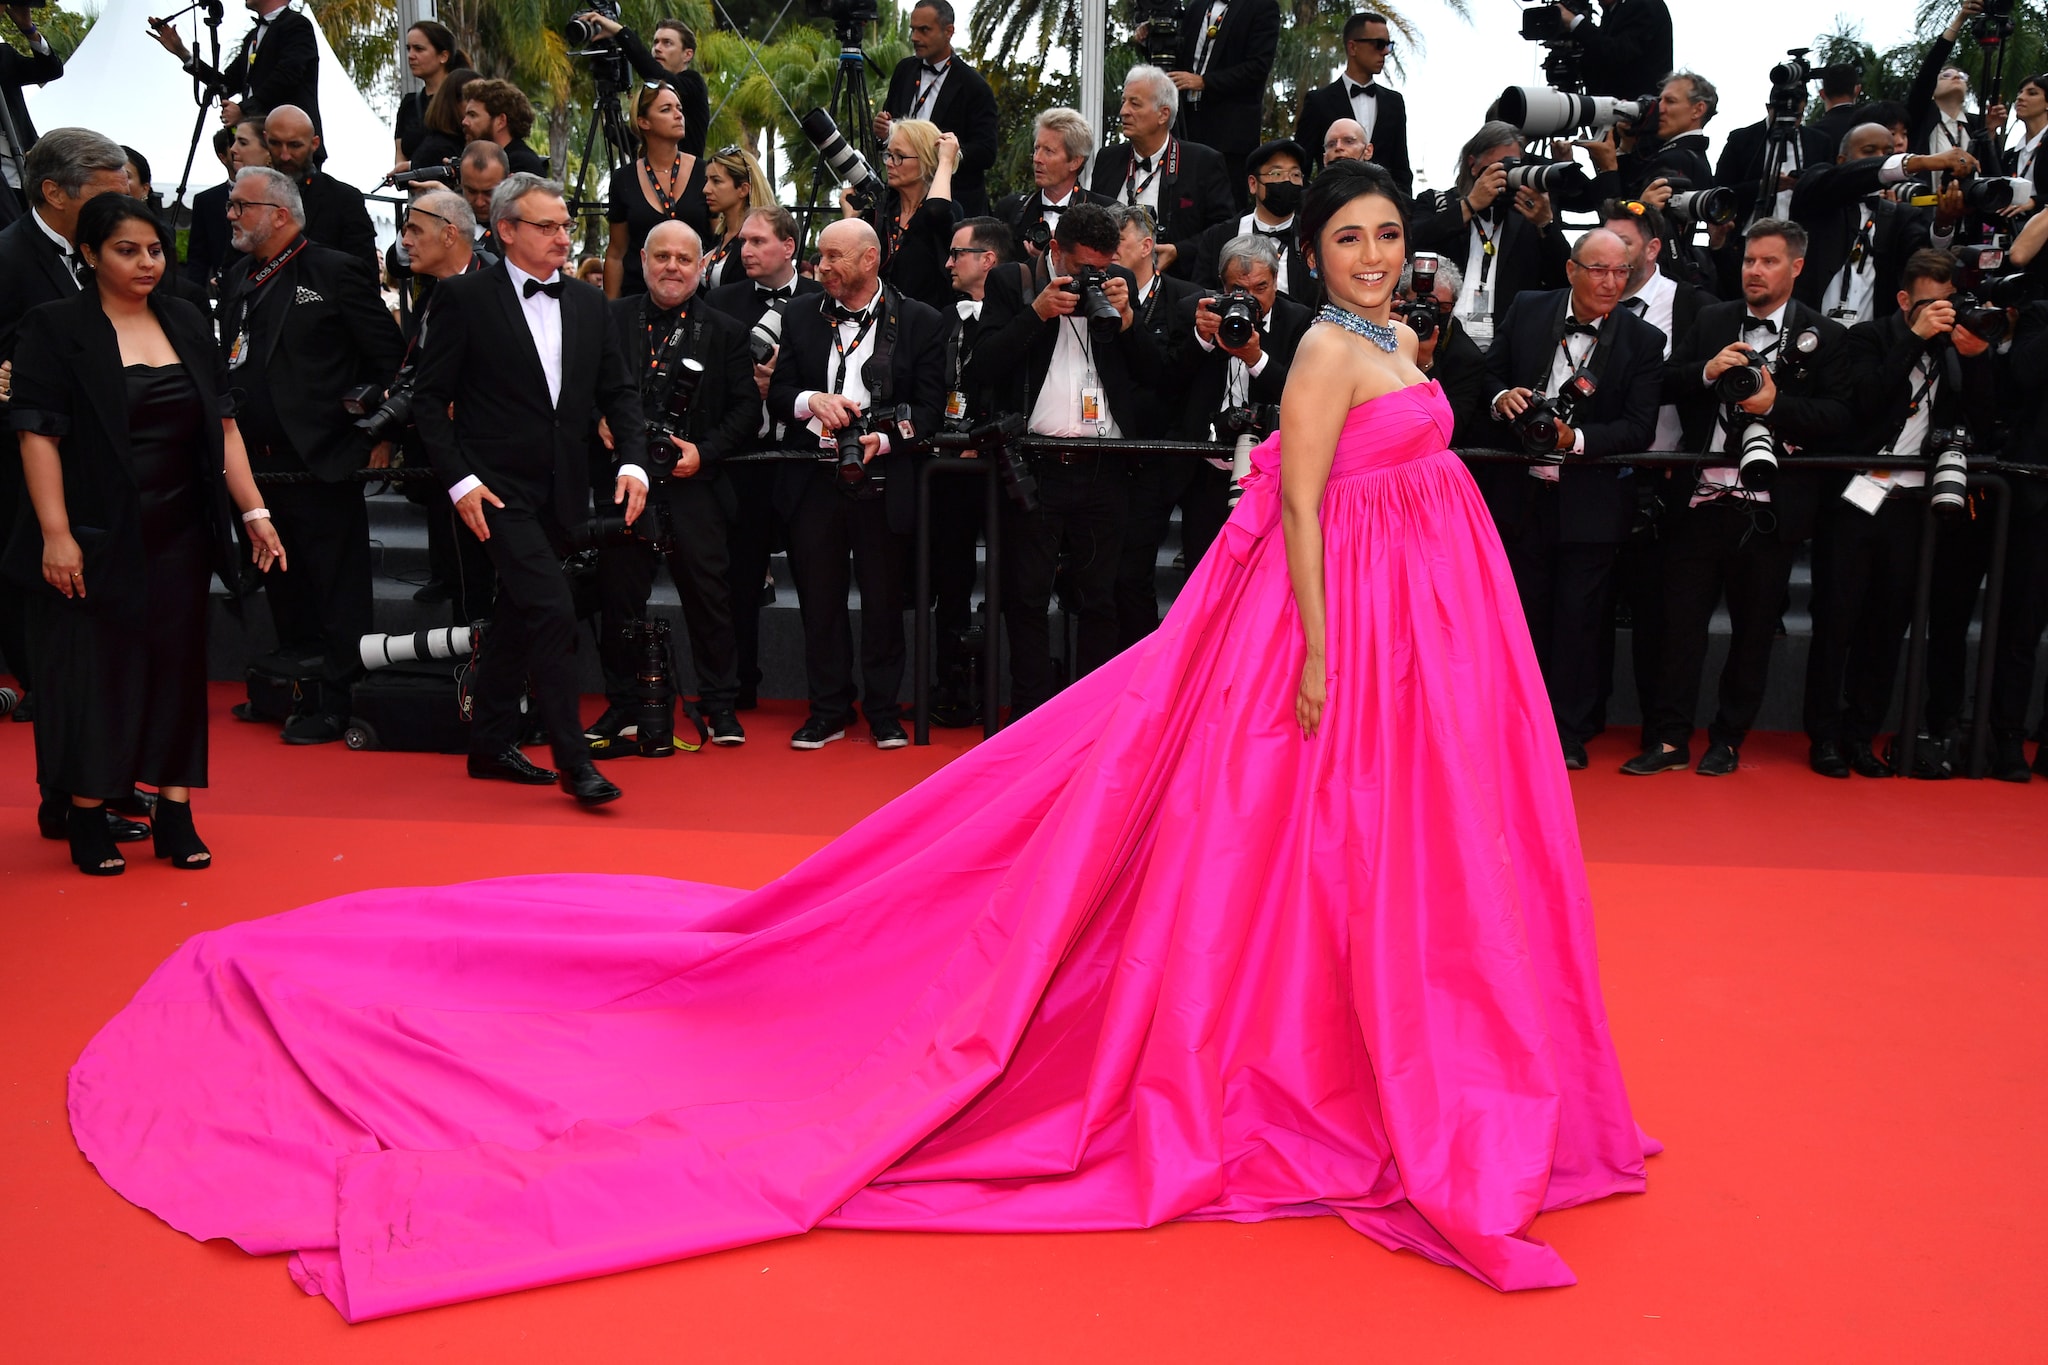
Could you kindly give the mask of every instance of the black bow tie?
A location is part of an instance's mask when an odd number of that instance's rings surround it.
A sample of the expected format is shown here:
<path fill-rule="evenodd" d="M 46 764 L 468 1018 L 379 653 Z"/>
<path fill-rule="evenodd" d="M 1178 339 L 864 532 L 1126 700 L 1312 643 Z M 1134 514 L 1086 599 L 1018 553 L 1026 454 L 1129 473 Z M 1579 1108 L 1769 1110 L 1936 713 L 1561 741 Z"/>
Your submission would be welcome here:
<path fill-rule="evenodd" d="M 761 300 L 789 299 L 793 298 L 793 283 L 779 287 L 755 286 L 755 296 Z"/>
<path fill-rule="evenodd" d="M 921 63 L 921 72 L 936 77 L 944 76 L 946 66 L 936 66 L 929 63 Z"/>
<path fill-rule="evenodd" d="M 1759 329 L 1775 335 L 1779 329 L 1776 322 L 1767 318 L 1760 318 L 1750 317 L 1744 319 L 1743 328 L 1745 332 Z"/>
<path fill-rule="evenodd" d="M 1255 222 L 1252 231 L 1254 236 L 1264 237 L 1284 242 L 1287 240 L 1290 231 L 1289 227 L 1268 228 Z"/>
<path fill-rule="evenodd" d="M 1647 302 L 1639 297 L 1624 300 L 1621 306 L 1635 316 L 1639 318 L 1646 318 L 1647 312 Z"/>
<path fill-rule="evenodd" d="M 1147 171 L 1151 168 L 1152 162 L 1150 157 L 1140 155 L 1135 157 L 1135 168 L 1141 172 Z"/>
<path fill-rule="evenodd" d="M 1564 328 L 1564 335 L 1568 337 L 1577 334 L 1593 336 L 1597 337 L 1599 333 L 1598 324 L 1581 322 L 1568 319 Z"/>
<path fill-rule="evenodd" d="M 850 309 L 837 302 L 827 302 L 825 310 L 826 316 L 840 324 L 853 323 L 858 324 L 865 323 L 870 315 L 870 309 Z"/>
<path fill-rule="evenodd" d="M 562 277 L 558 276 L 548 281 L 542 281 L 535 279 L 527 279 L 522 286 L 522 298 L 531 298 L 537 293 L 546 293 L 550 298 L 559 299 L 563 292 L 566 282 Z"/>
<path fill-rule="evenodd" d="M 1375 99 L 1378 93 L 1376 85 L 1362 85 L 1347 83 L 1347 97 L 1353 99 L 1361 95 Z"/>

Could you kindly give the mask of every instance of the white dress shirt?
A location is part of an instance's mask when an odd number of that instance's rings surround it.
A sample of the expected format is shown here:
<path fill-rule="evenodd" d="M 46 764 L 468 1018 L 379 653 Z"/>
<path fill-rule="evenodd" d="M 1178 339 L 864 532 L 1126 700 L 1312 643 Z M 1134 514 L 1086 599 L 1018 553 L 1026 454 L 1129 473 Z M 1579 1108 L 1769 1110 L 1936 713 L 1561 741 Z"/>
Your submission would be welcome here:
<path fill-rule="evenodd" d="M 858 405 L 862 415 L 868 414 L 872 394 L 865 380 L 864 366 L 872 356 L 883 322 L 877 312 L 881 305 L 881 291 L 878 285 L 857 316 L 838 321 L 835 328 L 840 346 L 851 346 L 844 356 L 845 374 L 836 392 Z M 819 391 L 807 390 L 799 393 L 793 405 L 793 416 L 815 434 L 821 447 L 829 447 L 833 442 L 824 434 L 823 421 L 812 413 L 811 398 Z M 831 384 L 835 379 L 841 362 L 837 350 L 827 356 L 826 381 Z M 891 445 L 887 434 L 881 434 L 879 453 L 887 454 Z M 874 320 L 860 336 L 863 321 L 870 317 Z M 828 297 L 821 306 L 832 306 Z"/>
<path fill-rule="evenodd" d="M 1361 125 L 1364 141 L 1371 144 L 1376 126 L 1377 100 L 1374 95 L 1361 93 L 1348 96 L 1354 119 Z M 1378 90 L 1376 78 L 1369 77 L 1363 83 L 1354 81 L 1347 74 L 1342 77 L 1347 92 L 1357 85 Z"/>
<path fill-rule="evenodd" d="M 1875 208 L 1869 200 L 1858 204 L 1859 218 L 1857 231 L 1852 240 L 1852 252 L 1825 288 L 1822 301 L 1825 314 L 1846 326 L 1873 319 L 1876 291 L 1877 267 L 1874 243 L 1868 239 L 1874 232 Z M 1853 244 L 1856 240 L 1865 242 L 1864 256 L 1860 264 L 1854 259 Z"/>
<path fill-rule="evenodd" d="M 1158 216 L 1159 197 L 1164 175 L 1162 162 L 1172 144 L 1169 138 L 1150 158 L 1143 158 L 1134 144 L 1131 148 L 1131 161 L 1127 176 L 1123 198 L 1125 203 L 1143 205 L 1153 210 L 1156 224 Z"/>
<path fill-rule="evenodd" d="M 2042 129 L 2029 137 L 2015 150 L 2012 175 L 2036 183 L 2036 198 L 2039 199 L 2039 185 L 2036 173 L 2040 166 L 2038 158 L 2044 134 L 2048 134 L 2048 123 L 2044 123 Z"/>
<path fill-rule="evenodd" d="M 1898 435 L 1886 448 L 1884 454 L 1910 460 L 1925 459 L 1925 448 L 1931 425 L 1931 411 L 1940 389 L 1939 371 L 1931 369 L 1929 359 L 1924 356 L 1913 367 L 1909 380 L 1909 392 L 1919 396 L 1923 384 L 1929 385 Z M 1894 488 L 1924 486 L 1925 470 L 1915 468 L 1899 470 L 1878 469 L 1864 472 L 1862 476 L 1890 491 Z"/>
<path fill-rule="evenodd" d="M 931 64 L 920 62 L 919 79 L 910 109 L 906 117 L 930 120 L 938 100 L 940 89 L 949 73 L 954 59 L 950 54 L 945 61 L 938 63 L 935 75 Z"/>
<path fill-rule="evenodd" d="M 1288 242 L 1293 236 L 1295 218 L 1291 216 L 1277 224 L 1266 224 L 1260 221 L 1255 211 L 1241 216 L 1236 235 L 1260 235 L 1273 237 L 1278 253 L 1279 261 L 1276 273 L 1276 287 L 1283 296 L 1289 292 L 1288 265 L 1289 261 Z"/>
<path fill-rule="evenodd" d="M 1058 334 L 1050 365 L 1030 417 L 1029 430 L 1038 435 L 1118 438 L 1122 434 L 1109 407 L 1106 392 L 1099 393 L 1101 420 L 1092 424 L 1083 420 L 1084 389 L 1102 389 L 1101 380 L 1092 360 L 1092 338 L 1085 321 L 1073 316 L 1055 317 Z"/>
<path fill-rule="evenodd" d="M 1664 358 L 1669 358 L 1674 342 L 1676 283 L 1659 270 L 1653 272 L 1642 288 L 1623 300 L 1620 306 L 1626 308 L 1634 301 L 1642 302 L 1641 316 L 1664 335 Z M 1653 447 L 1661 451 L 1676 451 L 1682 436 L 1682 422 L 1676 405 L 1660 405 Z"/>
<path fill-rule="evenodd" d="M 1194 53 L 1193 66 L 1194 74 L 1206 76 L 1207 68 L 1213 56 L 1214 40 L 1209 35 L 1209 30 L 1217 29 L 1220 38 L 1220 28 L 1228 8 L 1228 0 L 1213 0 L 1206 13 Z M 1181 99 L 1191 105 L 1200 105 L 1201 91 L 1191 91 L 1182 93 Z"/>
<path fill-rule="evenodd" d="M 77 278 L 78 258 L 72 243 L 59 232 L 50 227 L 38 210 L 31 208 L 31 215 L 41 231 L 60 251 L 67 276 L 76 288 L 81 284 Z"/>

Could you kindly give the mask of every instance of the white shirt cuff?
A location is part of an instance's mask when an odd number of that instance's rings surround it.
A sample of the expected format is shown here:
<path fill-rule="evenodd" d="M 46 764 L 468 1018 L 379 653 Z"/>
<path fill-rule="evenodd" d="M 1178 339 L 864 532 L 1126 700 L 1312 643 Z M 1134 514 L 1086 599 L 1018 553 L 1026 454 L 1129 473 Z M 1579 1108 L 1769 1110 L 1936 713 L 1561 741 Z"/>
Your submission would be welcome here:
<path fill-rule="evenodd" d="M 1196 337 L 1199 346 L 1206 352 L 1212 352 L 1216 349 L 1216 345 L 1214 341 L 1201 335 L 1198 331 Z"/>
<path fill-rule="evenodd" d="M 810 407 L 810 401 L 816 391 L 801 391 L 794 402 L 792 415 L 795 419 L 800 421 L 812 418 L 813 414 Z"/>
<path fill-rule="evenodd" d="M 1881 184 L 1892 185 L 1903 182 L 1907 177 L 1905 164 L 1910 154 L 1900 153 L 1888 157 L 1880 167 L 1879 178 Z"/>
<path fill-rule="evenodd" d="M 1262 348 L 1258 361 L 1248 367 L 1248 373 L 1251 377 L 1255 378 L 1262 374 L 1270 359 L 1270 354 Z"/>
<path fill-rule="evenodd" d="M 622 464 L 617 471 L 619 476 L 632 478 L 639 482 L 644 491 L 649 485 L 649 479 L 643 468 L 636 464 Z"/>
<path fill-rule="evenodd" d="M 1582 456 L 1585 452 L 1585 437 L 1582 429 L 1573 427 L 1574 438 L 1570 453 Z"/>
<path fill-rule="evenodd" d="M 879 438 L 878 457 L 890 453 L 891 443 L 889 433 L 878 433 Z"/>
<path fill-rule="evenodd" d="M 39 55 L 50 55 L 51 48 L 46 36 L 38 30 L 29 40 L 32 51 Z"/>
<path fill-rule="evenodd" d="M 1499 411 L 1499 403 L 1501 398 L 1513 390 L 1503 389 L 1494 395 L 1489 404 L 1496 418 L 1502 420 Z"/>
<path fill-rule="evenodd" d="M 451 502 L 458 502 L 472 490 L 482 486 L 481 478 L 472 475 L 464 478 L 448 490 Z"/>

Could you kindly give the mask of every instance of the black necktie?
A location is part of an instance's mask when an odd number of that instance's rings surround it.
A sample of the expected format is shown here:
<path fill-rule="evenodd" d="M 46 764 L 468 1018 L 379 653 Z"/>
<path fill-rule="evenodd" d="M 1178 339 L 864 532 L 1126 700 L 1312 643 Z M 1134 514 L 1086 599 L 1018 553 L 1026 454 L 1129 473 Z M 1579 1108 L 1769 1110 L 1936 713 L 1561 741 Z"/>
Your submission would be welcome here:
<path fill-rule="evenodd" d="M 1347 97 L 1353 99 L 1363 95 L 1376 100 L 1377 90 L 1376 86 L 1370 85 L 1362 85 L 1347 83 Z"/>
<path fill-rule="evenodd" d="M 765 301 L 780 299 L 786 300 L 793 298 L 793 283 L 779 287 L 755 286 L 755 294 L 758 299 Z"/>
<path fill-rule="evenodd" d="M 524 282 L 522 292 L 523 298 L 531 298 L 537 293 L 545 293 L 551 298 L 560 299 L 566 282 L 562 277 L 558 276 L 548 281 L 529 279 Z"/>

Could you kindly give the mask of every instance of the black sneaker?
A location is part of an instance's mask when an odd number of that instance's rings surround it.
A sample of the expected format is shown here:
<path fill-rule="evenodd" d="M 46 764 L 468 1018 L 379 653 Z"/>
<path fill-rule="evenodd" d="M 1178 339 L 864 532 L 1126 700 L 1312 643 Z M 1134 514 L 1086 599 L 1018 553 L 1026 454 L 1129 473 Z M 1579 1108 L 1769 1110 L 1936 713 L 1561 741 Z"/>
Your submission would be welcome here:
<path fill-rule="evenodd" d="M 596 722 L 586 728 L 584 735 L 593 754 L 617 754 L 637 751 L 638 727 L 631 709 L 615 705 L 608 705 L 605 711 Z"/>
<path fill-rule="evenodd" d="M 844 726 L 836 728 L 816 717 L 811 717 L 791 736 L 790 747 L 800 750 L 818 750 L 828 743 L 845 738 Z"/>
<path fill-rule="evenodd" d="M 285 723 L 282 732 L 282 742 L 292 745 L 317 745 L 341 740 L 346 726 L 345 718 L 328 713 L 314 713 L 294 716 Z"/>
<path fill-rule="evenodd" d="M 899 722 L 892 719 L 870 723 L 871 734 L 876 748 L 882 750 L 890 750 L 908 747 L 911 740 Z"/>
<path fill-rule="evenodd" d="M 707 712 L 704 718 L 710 734 L 711 743 L 720 746 L 739 746 L 746 742 L 745 733 L 736 715 L 730 710 Z"/>

